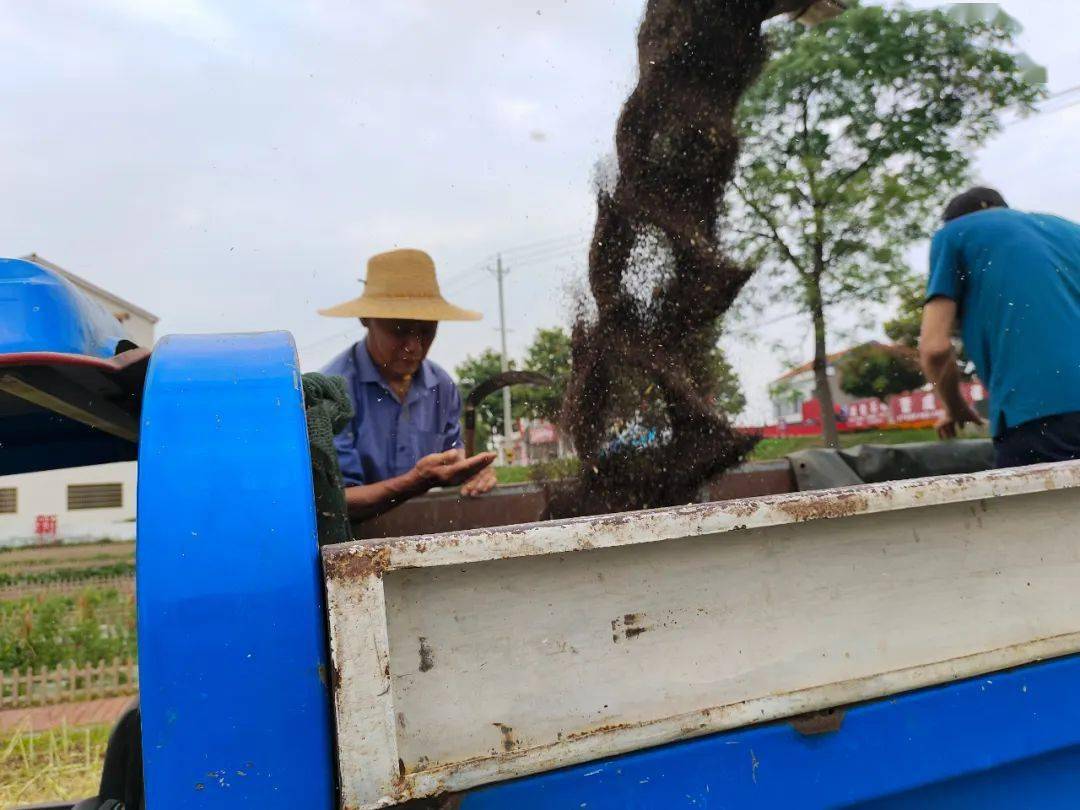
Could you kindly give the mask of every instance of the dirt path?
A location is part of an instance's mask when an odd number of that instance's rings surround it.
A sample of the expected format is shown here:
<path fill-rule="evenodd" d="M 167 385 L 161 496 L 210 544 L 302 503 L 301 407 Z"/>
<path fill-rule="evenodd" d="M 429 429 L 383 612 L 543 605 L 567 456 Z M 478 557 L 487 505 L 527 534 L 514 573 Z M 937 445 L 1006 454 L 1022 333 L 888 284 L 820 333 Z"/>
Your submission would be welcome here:
<path fill-rule="evenodd" d="M 62 726 L 65 722 L 69 726 L 77 726 L 95 724 L 112 724 L 118 719 L 128 705 L 133 700 L 132 696 L 115 697 L 48 706 L 4 710 L 0 712 L 0 734 L 15 730 L 30 731 L 41 731 Z"/>

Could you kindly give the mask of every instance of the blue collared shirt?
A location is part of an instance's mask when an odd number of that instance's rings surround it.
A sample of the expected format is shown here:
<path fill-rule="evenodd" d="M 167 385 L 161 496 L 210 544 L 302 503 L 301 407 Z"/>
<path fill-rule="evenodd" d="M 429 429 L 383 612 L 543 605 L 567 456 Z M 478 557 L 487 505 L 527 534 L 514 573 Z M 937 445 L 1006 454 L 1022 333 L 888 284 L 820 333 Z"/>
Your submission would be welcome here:
<path fill-rule="evenodd" d="M 414 377 L 404 402 L 400 402 L 380 373 L 371 358 L 364 341 L 360 341 L 333 359 L 322 370 L 324 374 L 343 376 L 356 412 L 349 425 L 334 439 L 343 476 L 347 485 L 369 484 L 407 473 L 421 457 L 462 446 L 460 419 L 462 404 L 457 387 L 447 373 L 435 363 L 424 360 Z"/>

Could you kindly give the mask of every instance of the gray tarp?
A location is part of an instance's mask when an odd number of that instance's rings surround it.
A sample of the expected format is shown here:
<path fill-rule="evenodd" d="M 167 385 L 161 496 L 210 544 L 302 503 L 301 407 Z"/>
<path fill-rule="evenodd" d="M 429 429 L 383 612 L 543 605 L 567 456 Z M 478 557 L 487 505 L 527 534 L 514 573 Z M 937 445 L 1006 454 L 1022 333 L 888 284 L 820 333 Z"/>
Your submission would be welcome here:
<path fill-rule="evenodd" d="M 938 442 L 925 442 L 891 445 L 866 444 L 839 450 L 816 448 L 796 452 L 788 455 L 799 491 L 938 475 L 968 473 L 988 469 L 993 466 L 993 442 L 987 438 Z"/>

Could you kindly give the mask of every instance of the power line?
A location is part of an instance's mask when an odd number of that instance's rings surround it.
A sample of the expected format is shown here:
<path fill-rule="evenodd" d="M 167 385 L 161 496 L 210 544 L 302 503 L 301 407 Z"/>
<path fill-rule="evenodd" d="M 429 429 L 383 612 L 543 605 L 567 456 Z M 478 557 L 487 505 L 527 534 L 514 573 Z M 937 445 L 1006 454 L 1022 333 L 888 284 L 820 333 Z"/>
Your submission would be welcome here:
<path fill-rule="evenodd" d="M 1080 91 L 1080 84 L 1078 84 L 1057 92 L 1049 94 L 1044 101 L 1056 99 L 1072 93 Z"/>
<path fill-rule="evenodd" d="M 806 314 L 802 311 L 793 311 L 780 316 L 775 317 L 755 325 L 758 328 L 769 326 L 787 319 Z"/>
<path fill-rule="evenodd" d="M 562 251 L 550 254 L 527 261 L 516 262 L 515 267 L 527 267 L 550 263 L 561 259 L 572 258 L 579 258 L 583 260 L 587 257 L 580 251 L 580 248 L 576 248 Z"/>
<path fill-rule="evenodd" d="M 299 347 L 299 351 L 306 351 L 329 342 L 336 340 L 354 333 L 355 327 L 350 327 L 349 329 L 343 330 Z"/>
<path fill-rule="evenodd" d="M 528 265 L 563 256 L 585 244 L 589 235 L 585 230 L 521 244 L 490 254 L 487 259 L 469 268 L 451 275 L 441 280 L 440 285 L 444 291 L 457 293 L 477 285 L 476 278 L 489 271 L 491 262 L 496 261 L 498 257 L 510 255 L 516 265 Z M 467 281 L 464 286 L 458 286 Z"/>
<path fill-rule="evenodd" d="M 551 246 L 552 242 L 577 241 L 589 235 L 588 231 L 576 231 L 528 243 L 525 243 L 501 249 L 496 254 L 512 258 L 516 261 L 521 254 Z"/>
<path fill-rule="evenodd" d="M 588 246 L 589 240 L 585 238 L 581 238 L 555 245 L 546 250 L 533 252 L 524 256 L 520 256 L 514 259 L 515 265 L 527 262 L 542 261 L 552 256 L 559 255 L 580 250 Z"/>
<path fill-rule="evenodd" d="M 495 261 L 499 255 L 505 260 L 512 261 L 515 265 L 524 260 L 530 260 L 542 257 L 552 252 L 556 252 L 583 243 L 591 236 L 588 232 L 577 232 L 506 249 L 500 249 L 486 257 L 484 261 L 489 264 Z"/>
<path fill-rule="evenodd" d="M 484 263 L 478 263 L 470 268 L 454 274 L 443 279 L 442 285 L 446 286 L 450 286 L 477 273 L 483 272 L 485 269 Z"/>
<path fill-rule="evenodd" d="M 442 291 L 448 293 L 455 294 L 475 286 L 478 282 L 484 280 L 487 271 L 486 268 L 480 268 L 465 274 L 459 275 L 455 280 L 449 283 L 440 284 Z"/>
<path fill-rule="evenodd" d="M 581 252 L 583 247 L 584 243 L 580 242 L 572 242 L 555 246 L 549 249 L 514 258 L 513 262 L 515 266 L 546 261 L 551 258 L 561 256 L 573 252 Z M 489 262 L 494 262 L 496 257 L 493 256 Z M 503 260 L 510 261 L 505 256 Z"/>
<path fill-rule="evenodd" d="M 1046 115 L 1050 115 L 1077 106 L 1080 102 L 1080 98 L 1077 99 L 1065 104 L 1046 110 L 1040 110 L 1039 114 Z"/>
<path fill-rule="evenodd" d="M 1053 102 L 1071 95 L 1080 91 L 1080 84 L 1051 94 L 1037 104 L 1033 112 L 1025 115 L 1014 112 L 1011 118 L 1003 122 L 1003 126 L 1010 126 L 1028 121 L 1037 116 L 1053 114 L 1080 104 L 1080 98 L 1062 105 L 1046 107 L 1047 102 Z"/>
<path fill-rule="evenodd" d="M 486 275 L 482 273 L 475 279 L 471 282 L 463 286 L 460 286 L 449 292 L 454 295 L 459 295 L 464 292 L 477 286 L 486 280 Z"/>

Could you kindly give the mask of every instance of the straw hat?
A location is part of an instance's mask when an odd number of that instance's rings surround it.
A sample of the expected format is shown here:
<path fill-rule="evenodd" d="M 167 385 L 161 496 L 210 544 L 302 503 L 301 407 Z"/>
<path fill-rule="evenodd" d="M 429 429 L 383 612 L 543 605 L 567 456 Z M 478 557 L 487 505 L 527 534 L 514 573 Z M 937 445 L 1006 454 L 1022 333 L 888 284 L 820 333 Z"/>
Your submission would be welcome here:
<path fill-rule="evenodd" d="M 469 321 L 482 319 L 482 314 L 455 306 L 442 297 L 438 284 L 433 261 L 427 253 L 413 249 L 399 249 L 372 256 L 368 262 L 364 293 L 359 297 L 326 309 L 318 310 L 320 314 L 332 317 L 401 319 L 435 321 Z"/>

